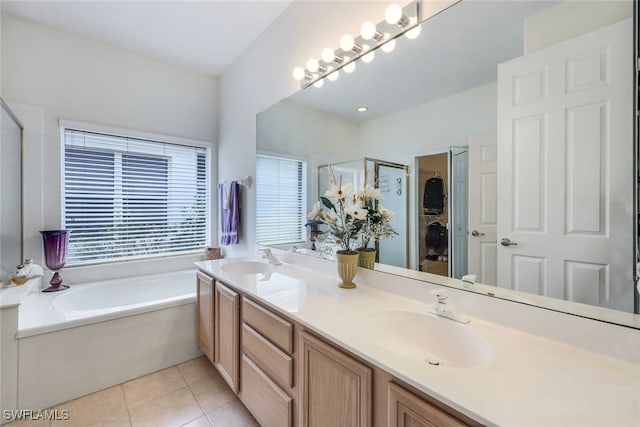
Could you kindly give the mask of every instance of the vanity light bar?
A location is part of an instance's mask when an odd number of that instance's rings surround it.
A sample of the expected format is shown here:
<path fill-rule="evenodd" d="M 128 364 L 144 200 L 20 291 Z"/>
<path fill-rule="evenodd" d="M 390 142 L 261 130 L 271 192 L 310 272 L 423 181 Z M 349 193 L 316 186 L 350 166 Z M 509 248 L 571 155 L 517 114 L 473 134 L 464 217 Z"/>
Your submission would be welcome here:
<path fill-rule="evenodd" d="M 343 35 L 339 42 L 339 48 L 335 50 L 330 47 L 323 48 L 319 60 L 313 57 L 306 62 L 306 67 L 296 67 L 293 71 L 293 78 L 301 82 L 301 89 L 313 85 L 320 88 L 324 83 L 323 79 L 327 76 L 330 81 L 335 81 L 338 77 L 339 70 L 343 70 L 348 73 L 354 71 L 357 60 L 361 59 L 366 63 L 371 62 L 375 56 L 375 50 L 379 47 L 385 52 L 391 52 L 395 46 L 395 39 L 405 34 L 408 38 L 412 39 L 418 36 L 420 32 L 420 2 L 416 0 L 402 7 L 394 3 L 388 6 L 385 13 L 385 19 L 375 25 L 372 21 L 367 21 L 362 25 L 360 34 L 354 37 L 350 34 Z"/>

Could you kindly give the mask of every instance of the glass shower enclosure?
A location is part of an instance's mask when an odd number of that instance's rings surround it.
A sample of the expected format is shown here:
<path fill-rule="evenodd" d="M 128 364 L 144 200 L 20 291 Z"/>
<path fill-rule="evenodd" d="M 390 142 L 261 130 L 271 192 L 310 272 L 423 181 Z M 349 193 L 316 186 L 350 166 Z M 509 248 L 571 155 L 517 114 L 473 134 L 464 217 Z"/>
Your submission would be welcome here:
<path fill-rule="evenodd" d="M 381 240 L 376 247 L 377 251 L 376 261 L 380 263 L 400 267 L 409 268 L 408 215 L 408 166 L 400 164 L 371 158 L 360 159 L 318 166 L 318 194 L 323 196 L 329 188 L 333 180 L 331 169 L 336 180 L 341 180 L 342 184 L 352 183 L 355 192 L 367 184 L 380 190 L 383 197 L 379 203 L 396 214 L 392 219 L 392 224 L 398 235 L 392 238 Z"/>

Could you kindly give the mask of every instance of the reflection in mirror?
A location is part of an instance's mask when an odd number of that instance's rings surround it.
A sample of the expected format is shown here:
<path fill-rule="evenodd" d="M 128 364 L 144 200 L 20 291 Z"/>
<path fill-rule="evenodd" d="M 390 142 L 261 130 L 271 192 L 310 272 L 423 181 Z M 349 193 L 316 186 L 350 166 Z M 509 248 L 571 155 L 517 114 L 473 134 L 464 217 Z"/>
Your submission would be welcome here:
<path fill-rule="evenodd" d="M 399 267 L 409 267 L 409 250 L 406 237 L 408 228 L 408 195 L 407 166 L 399 164 L 368 158 L 318 166 L 318 181 L 319 189 L 318 194 L 323 195 L 329 190 L 329 185 L 332 181 L 330 169 L 336 178 L 340 177 L 342 184 L 352 184 L 354 189 L 360 189 L 367 185 L 379 189 L 383 199 L 379 202 L 384 208 L 393 212 L 390 222 L 392 229 L 401 237 L 393 236 L 389 238 L 380 239 L 375 245 L 376 253 L 376 262 Z M 331 257 L 331 252 L 325 254 Z"/>
<path fill-rule="evenodd" d="M 21 263 L 23 257 L 22 248 L 22 127 L 20 123 L 4 101 L 0 99 L 2 107 L 1 126 L 2 130 L 0 142 L 0 193 L 2 197 L 0 205 L 0 265 L 9 272 L 13 272 L 16 265 Z"/>
<path fill-rule="evenodd" d="M 414 40 L 399 39 L 393 53 L 377 55 L 375 61 L 322 87 L 305 89 L 258 115 L 258 151 L 303 158 L 308 162 L 307 199 L 311 205 L 318 197 L 318 166 L 366 157 L 409 167 L 409 226 L 402 238 L 409 247 L 409 270 L 378 263 L 376 269 L 607 321 L 640 327 L 634 284 L 634 218 L 635 145 L 633 128 L 634 76 L 633 28 L 635 20 L 632 1 L 463 1 L 424 22 L 421 36 Z M 356 111 L 359 106 L 369 107 L 366 112 Z"/>

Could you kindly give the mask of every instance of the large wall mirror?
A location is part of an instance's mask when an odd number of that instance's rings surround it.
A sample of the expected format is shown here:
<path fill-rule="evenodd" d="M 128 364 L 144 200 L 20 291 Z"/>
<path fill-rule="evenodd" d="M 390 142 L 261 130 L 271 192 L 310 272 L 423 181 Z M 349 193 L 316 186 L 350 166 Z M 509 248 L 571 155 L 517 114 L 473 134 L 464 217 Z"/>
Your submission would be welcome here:
<path fill-rule="evenodd" d="M 0 142 L 0 191 L 1 195 L 0 212 L 0 265 L 10 273 L 15 269 L 16 265 L 21 263 L 23 258 L 22 231 L 22 126 L 4 101 L 0 98 L 1 110 L 1 117 L 0 121 L 2 130 Z"/>
<path fill-rule="evenodd" d="M 406 230 L 397 237 L 408 251 L 400 264 L 379 259 L 376 269 L 529 304 L 639 328 L 638 293 L 635 288 L 636 212 L 635 208 L 637 135 L 634 111 L 637 100 L 635 46 L 637 19 L 633 1 L 461 1 L 423 22 L 421 35 L 415 40 L 400 38 L 391 53 L 377 52 L 373 63 L 358 63 L 356 70 L 322 86 L 306 88 L 257 115 L 257 155 L 296 160 L 305 164 L 306 207 L 298 215 L 308 212 L 320 192 L 319 166 L 332 164 L 348 172 L 348 166 L 366 159 L 406 166 Z M 444 189 L 442 209 L 430 207 L 431 187 Z M 434 227 L 446 230 L 445 241 L 436 245 Z M 476 282 L 455 280 L 473 274 Z"/>

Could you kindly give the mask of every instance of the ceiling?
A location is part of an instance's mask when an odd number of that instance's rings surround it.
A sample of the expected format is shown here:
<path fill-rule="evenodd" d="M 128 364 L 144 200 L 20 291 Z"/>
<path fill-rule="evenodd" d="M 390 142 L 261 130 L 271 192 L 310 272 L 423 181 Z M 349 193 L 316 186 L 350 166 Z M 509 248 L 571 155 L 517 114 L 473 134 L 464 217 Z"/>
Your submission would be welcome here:
<path fill-rule="evenodd" d="M 498 0 L 494 1 L 463 1 L 424 22 L 420 36 L 415 41 L 400 37 L 395 50 L 388 54 L 377 51 L 374 61 L 369 64 L 358 62 L 356 70 L 350 74 L 342 72 L 335 82 L 326 82 L 322 88 L 309 87 L 293 95 L 290 100 L 358 122 L 364 122 L 486 84 L 497 81 L 497 64 L 522 55 L 524 43 L 523 24 L 524 18 L 558 3 L 554 1 L 531 0 L 511 1 Z M 370 109 L 365 113 L 356 112 L 358 106 L 366 106 Z"/>
<path fill-rule="evenodd" d="M 2 12 L 47 25 L 90 38 L 115 46 L 213 75 L 221 75 L 290 4 L 294 0 L 259 0 L 139 1 L 22 1 L 1 0 Z"/>

